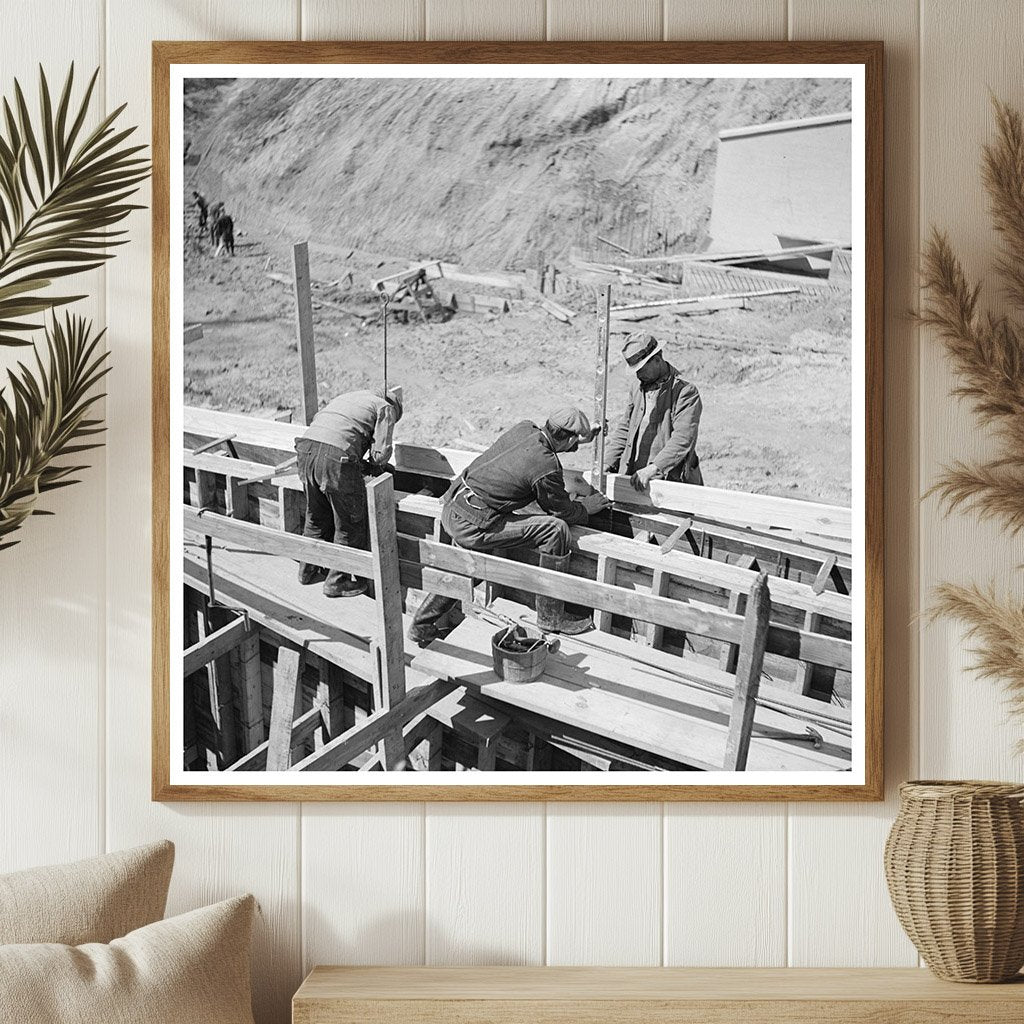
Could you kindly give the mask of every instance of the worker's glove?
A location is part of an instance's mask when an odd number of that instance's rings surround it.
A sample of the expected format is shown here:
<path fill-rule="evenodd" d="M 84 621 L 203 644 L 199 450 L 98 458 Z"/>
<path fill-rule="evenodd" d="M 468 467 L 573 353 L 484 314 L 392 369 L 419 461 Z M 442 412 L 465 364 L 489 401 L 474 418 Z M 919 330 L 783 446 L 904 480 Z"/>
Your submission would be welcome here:
<path fill-rule="evenodd" d="M 602 426 L 599 423 L 592 426 L 589 437 L 584 440 L 583 443 L 589 443 L 593 441 L 602 434 L 603 430 Z"/>
<path fill-rule="evenodd" d="M 655 465 L 649 465 L 631 474 L 630 479 L 631 485 L 638 491 L 643 491 L 647 488 L 651 480 L 657 478 L 658 470 Z"/>
<path fill-rule="evenodd" d="M 590 516 L 592 516 L 611 506 L 612 502 L 603 494 L 599 492 L 597 492 L 578 499 Z"/>

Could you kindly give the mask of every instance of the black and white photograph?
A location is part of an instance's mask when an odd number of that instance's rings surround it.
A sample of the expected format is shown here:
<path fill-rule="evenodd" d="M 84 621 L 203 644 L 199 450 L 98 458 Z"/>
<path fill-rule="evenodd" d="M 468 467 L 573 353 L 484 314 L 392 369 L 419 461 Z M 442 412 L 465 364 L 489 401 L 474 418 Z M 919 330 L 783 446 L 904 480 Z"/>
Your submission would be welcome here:
<path fill-rule="evenodd" d="M 865 113 L 863 65 L 172 65 L 170 83 L 170 782 L 185 785 L 621 785 L 837 787 L 865 782 L 867 408 L 865 302 Z"/>

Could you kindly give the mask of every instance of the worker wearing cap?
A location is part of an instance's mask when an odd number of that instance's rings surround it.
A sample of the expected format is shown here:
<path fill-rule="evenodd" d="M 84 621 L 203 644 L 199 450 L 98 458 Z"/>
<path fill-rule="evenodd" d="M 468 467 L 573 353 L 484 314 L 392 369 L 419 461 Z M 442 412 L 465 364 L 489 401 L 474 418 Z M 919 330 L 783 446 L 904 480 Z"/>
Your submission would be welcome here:
<path fill-rule="evenodd" d="M 505 432 L 455 480 L 443 500 L 441 522 L 455 544 L 470 550 L 490 552 L 514 548 L 538 550 L 541 567 L 566 571 L 572 544 L 571 526 L 582 524 L 610 503 L 599 492 L 575 501 L 568 495 L 558 454 L 577 450 L 580 443 L 589 443 L 598 435 L 583 412 L 575 408 L 564 408 L 550 415 L 542 428 L 524 420 Z M 429 594 L 416 612 L 409 636 L 422 647 L 440 635 L 437 623 L 457 602 L 449 597 Z M 537 595 L 537 627 L 548 632 L 579 633 L 593 626 L 589 615 L 580 619 L 566 613 L 563 601 Z M 512 514 L 535 501 L 546 514 L 520 517 Z"/>
<path fill-rule="evenodd" d="M 373 475 L 383 470 L 391 456 L 393 427 L 403 413 L 401 388 L 356 391 L 338 396 L 317 413 L 303 434 L 295 439 L 298 468 L 306 499 L 306 512 L 303 536 L 365 550 L 369 548 L 368 515 L 364 474 Z M 301 563 L 299 567 L 299 582 L 308 585 L 323 580 L 323 593 L 329 597 L 352 597 L 366 592 L 366 581 L 337 570 Z"/>
<path fill-rule="evenodd" d="M 634 488 L 643 491 L 653 478 L 702 485 L 703 480 L 696 448 L 702 405 L 698 389 L 684 378 L 662 355 L 663 344 L 649 333 L 637 332 L 629 335 L 622 348 L 623 359 L 636 376 L 630 387 L 627 409 L 610 432 L 606 443 L 604 468 L 606 472 L 628 475 Z"/>

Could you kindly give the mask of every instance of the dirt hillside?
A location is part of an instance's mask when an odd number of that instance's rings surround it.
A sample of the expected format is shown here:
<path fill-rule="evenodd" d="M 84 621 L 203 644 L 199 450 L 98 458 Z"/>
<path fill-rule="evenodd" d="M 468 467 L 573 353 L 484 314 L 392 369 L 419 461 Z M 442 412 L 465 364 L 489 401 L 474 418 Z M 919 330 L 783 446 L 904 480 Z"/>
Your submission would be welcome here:
<path fill-rule="evenodd" d="M 194 81 L 186 96 L 186 136 L 200 156 L 199 186 L 229 196 L 238 219 L 312 235 L 330 232 L 323 242 L 419 257 L 444 257 L 490 267 L 523 267 L 539 251 L 556 258 L 572 245 L 591 246 L 597 233 L 610 236 L 639 255 L 702 247 L 708 219 L 719 129 L 850 109 L 849 84 L 840 80 L 575 79 L 371 79 Z"/>

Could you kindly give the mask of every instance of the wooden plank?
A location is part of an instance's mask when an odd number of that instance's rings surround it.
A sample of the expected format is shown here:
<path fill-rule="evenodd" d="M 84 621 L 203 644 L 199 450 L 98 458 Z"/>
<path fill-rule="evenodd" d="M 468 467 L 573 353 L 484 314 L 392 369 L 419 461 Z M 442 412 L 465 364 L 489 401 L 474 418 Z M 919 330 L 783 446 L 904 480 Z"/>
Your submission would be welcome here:
<path fill-rule="evenodd" d="M 228 653 L 237 645 L 244 641 L 250 632 L 249 622 L 242 616 L 214 632 L 196 644 L 185 650 L 182 671 L 182 676 L 186 677 L 214 660 Z"/>
<path fill-rule="evenodd" d="M 851 509 L 819 503 L 666 481 L 651 481 L 647 492 L 639 492 L 629 483 L 629 476 L 609 475 L 605 492 L 613 501 L 711 517 L 735 523 L 779 527 L 846 539 L 852 536 Z"/>
<path fill-rule="evenodd" d="M 183 510 L 183 527 L 185 531 L 226 541 L 250 545 L 265 554 L 277 555 L 351 573 L 364 578 L 372 577 L 374 571 L 372 555 L 368 552 L 285 533 L 268 527 L 232 519 L 213 513 L 199 514 L 197 510 L 185 506 Z"/>
<path fill-rule="evenodd" d="M 278 485 L 278 497 L 280 509 L 280 529 L 290 534 L 301 535 L 302 531 L 305 502 L 303 493 L 287 487 Z"/>
<path fill-rule="evenodd" d="M 652 578 L 651 595 L 656 596 L 666 596 L 669 588 L 670 577 L 664 569 L 655 569 Z M 653 648 L 659 648 L 663 642 L 664 626 L 652 623 L 646 624 L 645 639 L 647 645 Z M 730 607 L 729 612 L 735 611 Z"/>
<path fill-rule="evenodd" d="M 515 562 L 495 556 L 437 544 L 430 541 L 400 535 L 400 551 L 404 557 L 460 574 L 507 585 L 532 593 L 545 595 L 718 640 L 741 641 L 742 620 L 737 616 L 711 608 L 690 606 L 669 598 L 655 597 L 534 566 Z M 848 670 L 852 664 L 851 645 L 848 641 L 771 624 L 768 634 L 768 652 Z"/>
<path fill-rule="evenodd" d="M 251 630 L 247 637 L 231 651 L 232 677 L 235 688 L 239 711 L 239 727 L 242 755 L 246 754 L 265 741 L 265 729 L 263 715 L 259 636 L 257 630 Z"/>
<path fill-rule="evenodd" d="M 189 344 L 202 339 L 204 335 L 203 324 L 186 325 L 183 334 L 183 340 L 184 344 Z"/>
<path fill-rule="evenodd" d="M 401 735 L 402 728 L 418 715 L 429 710 L 431 705 L 451 692 L 457 685 L 449 680 L 431 678 L 411 688 L 401 703 L 396 704 L 389 708 L 375 712 L 292 767 L 296 771 L 335 771 L 350 763 L 354 758 L 396 731 Z"/>
<path fill-rule="evenodd" d="M 298 702 L 301 698 L 300 684 L 305 658 L 303 649 L 297 650 L 282 645 L 278 650 L 278 657 L 274 672 L 273 693 L 267 755 L 267 771 L 286 771 L 291 767 L 292 726 L 298 711 Z"/>
<path fill-rule="evenodd" d="M 191 454 L 198 455 L 206 452 L 222 444 L 225 444 L 234 438 L 234 434 L 227 434 L 203 443 L 192 450 Z"/>
<path fill-rule="evenodd" d="M 705 303 L 714 304 L 720 302 L 727 303 L 734 300 L 787 295 L 799 292 L 798 288 L 783 287 L 759 290 L 752 290 L 701 296 L 681 297 L 632 303 L 611 307 L 612 315 L 663 309 L 671 310 L 675 307 L 685 307 L 689 305 Z"/>
<path fill-rule="evenodd" d="M 597 557 L 597 573 L 596 582 L 615 585 L 618 563 L 615 559 L 602 554 Z M 612 623 L 612 611 L 607 609 L 595 610 L 594 619 L 595 628 L 604 632 L 610 631 Z"/>
<path fill-rule="evenodd" d="M 378 629 L 377 640 L 382 653 L 382 686 L 378 709 L 387 709 L 402 702 L 406 692 L 401 592 L 393 483 L 390 474 L 384 474 L 369 482 L 367 489 L 370 540 L 373 560 L 373 578 Z"/>
<path fill-rule="evenodd" d="M 603 316 L 600 321 L 599 334 L 595 367 L 594 406 L 595 414 L 594 425 L 601 429 L 595 442 L 592 466 L 592 478 L 598 491 L 604 488 L 605 471 L 604 466 L 607 429 L 607 403 L 610 330 L 611 286 L 606 284 L 603 295 Z"/>
<path fill-rule="evenodd" d="M 303 713 L 292 721 L 289 739 L 289 757 L 291 749 L 298 744 L 308 741 L 323 725 L 322 707 L 317 706 Z M 268 755 L 270 744 L 269 740 L 261 743 L 225 770 L 237 772 L 248 771 L 268 771 Z"/>
<path fill-rule="evenodd" d="M 197 501 L 199 508 L 216 509 L 216 478 L 209 472 L 197 470 L 196 475 Z"/>
<path fill-rule="evenodd" d="M 549 812 L 549 843 L 553 823 L 564 855 L 565 913 L 576 928 L 554 932 L 557 938 L 571 933 L 581 954 L 570 962 L 601 963 L 602 967 L 485 967 L 377 969 L 318 966 L 305 980 L 294 999 L 294 1024 L 345 1024 L 410 1021 L 420 1024 L 461 1024 L 498 1020 L 512 1024 L 552 1024 L 569 1020 L 598 1024 L 648 1020 L 654 1024 L 792 1024 L 797 1021 L 828 1021 L 842 1024 L 887 1021 L 915 1024 L 970 1019 L 977 1024 L 1005 1024 L 1019 1019 L 1024 1005 L 1024 987 L 1017 985 L 966 986 L 942 980 L 920 969 L 806 970 L 787 968 L 659 968 L 657 918 L 635 912 L 637 905 L 660 894 L 660 887 L 650 883 L 659 870 L 660 814 L 648 823 L 638 819 L 644 807 L 620 808 L 599 823 L 611 843 L 595 843 L 597 825 L 575 805 L 560 805 Z M 609 878 L 622 885 L 634 913 L 618 914 L 618 885 L 608 885 Z M 636 857 L 637 839 L 649 839 L 652 851 L 649 861 Z M 614 963 L 643 963 L 648 968 L 613 968 Z M 573 891 L 589 896 L 568 907 Z M 558 964 L 564 955 L 559 942 L 552 957 Z M 616 947 L 623 934 L 637 942 Z M 637 865 L 642 872 L 629 878 L 628 866 Z"/>
<path fill-rule="evenodd" d="M 743 636 L 740 645 L 736 673 L 736 684 L 724 765 L 726 770 L 737 771 L 746 770 L 767 637 L 770 603 L 766 573 L 761 573 L 747 597 Z"/>
<path fill-rule="evenodd" d="M 315 349 L 312 312 L 308 242 L 301 242 L 293 246 L 294 291 L 296 308 L 296 334 L 300 360 L 302 388 L 302 415 L 304 424 L 309 425 L 318 410 L 318 393 L 315 362 Z"/>

